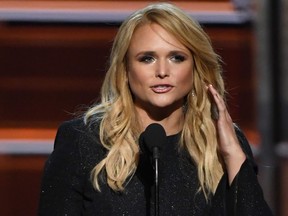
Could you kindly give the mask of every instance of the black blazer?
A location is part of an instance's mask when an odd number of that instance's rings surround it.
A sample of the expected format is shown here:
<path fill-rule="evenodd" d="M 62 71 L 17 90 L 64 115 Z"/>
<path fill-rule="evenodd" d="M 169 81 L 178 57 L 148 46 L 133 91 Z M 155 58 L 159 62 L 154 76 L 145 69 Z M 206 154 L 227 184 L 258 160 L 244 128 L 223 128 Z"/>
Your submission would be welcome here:
<path fill-rule="evenodd" d="M 56 216 L 74 216 L 79 215 L 145 216 L 154 215 L 153 208 L 154 204 L 153 189 L 153 168 L 150 163 L 150 159 L 142 148 L 136 173 L 127 183 L 124 192 L 113 192 L 104 181 L 100 181 L 101 192 L 94 190 L 90 180 L 90 173 L 94 166 L 104 158 L 107 152 L 100 143 L 98 133 L 99 125 L 84 126 L 83 119 L 76 119 L 62 124 L 58 130 L 55 141 L 54 150 L 47 161 L 44 170 L 39 207 L 39 215 Z M 167 137 L 167 144 L 161 151 L 161 155 L 159 179 L 160 189 L 160 215 L 174 216 L 200 215 L 254 216 L 268 216 L 273 215 L 263 197 L 262 190 L 257 179 L 256 168 L 250 146 L 241 130 L 235 125 L 236 132 L 247 158 L 230 187 L 225 173 L 221 179 L 214 195 L 211 195 L 207 203 L 202 192 L 198 192 L 199 186 L 196 167 L 184 151 L 179 151 L 177 143 L 179 134 Z"/>

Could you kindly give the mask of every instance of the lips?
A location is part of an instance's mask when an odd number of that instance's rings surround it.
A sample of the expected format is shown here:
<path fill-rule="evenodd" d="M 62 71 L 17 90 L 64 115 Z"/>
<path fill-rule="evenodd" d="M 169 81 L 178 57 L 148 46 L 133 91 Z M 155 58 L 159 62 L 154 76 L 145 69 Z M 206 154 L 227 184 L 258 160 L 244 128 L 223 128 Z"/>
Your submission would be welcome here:
<path fill-rule="evenodd" d="M 152 92 L 159 93 L 166 93 L 170 91 L 173 87 L 173 86 L 166 84 L 164 85 L 156 85 L 151 87 L 151 89 L 154 91 Z"/>

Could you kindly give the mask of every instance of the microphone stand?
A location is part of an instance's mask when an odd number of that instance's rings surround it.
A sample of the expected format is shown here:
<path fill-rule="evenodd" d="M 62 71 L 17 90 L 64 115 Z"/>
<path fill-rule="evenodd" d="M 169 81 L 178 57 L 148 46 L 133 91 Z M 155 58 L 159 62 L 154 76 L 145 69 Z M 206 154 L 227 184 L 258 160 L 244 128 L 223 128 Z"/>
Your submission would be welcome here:
<path fill-rule="evenodd" d="M 159 162 L 158 164 L 159 160 L 159 156 L 160 156 L 158 147 L 154 147 L 153 150 L 154 169 L 155 169 L 154 177 L 155 183 L 155 216 L 159 216 Z"/>

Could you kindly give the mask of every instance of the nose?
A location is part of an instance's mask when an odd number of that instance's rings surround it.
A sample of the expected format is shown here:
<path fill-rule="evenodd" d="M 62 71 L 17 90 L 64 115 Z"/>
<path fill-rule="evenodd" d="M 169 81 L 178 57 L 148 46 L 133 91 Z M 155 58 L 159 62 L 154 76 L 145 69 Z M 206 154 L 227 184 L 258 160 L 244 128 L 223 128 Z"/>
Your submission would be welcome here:
<path fill-rule="evenodd" d="M 168 71 L 170 70 L 169 67 L 169 63 L 164 60 L 159 60 L 156 65 L 157 65 L 156 68 L 155 76 L 164 79 L 162 78 L 168 77 L 170 72 Z"/>

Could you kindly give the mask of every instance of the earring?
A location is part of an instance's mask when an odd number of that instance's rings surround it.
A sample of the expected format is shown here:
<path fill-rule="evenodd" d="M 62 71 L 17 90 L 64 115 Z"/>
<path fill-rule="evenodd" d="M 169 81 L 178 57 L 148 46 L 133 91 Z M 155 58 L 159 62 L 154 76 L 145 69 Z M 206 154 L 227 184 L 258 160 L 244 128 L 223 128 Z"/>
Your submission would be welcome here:
<path fill-rule="evenodd" d="M 192 90 L 192 97 L 193 97 L 197 96 L 195 94 L 195 92 L 196 91 Z"/>

